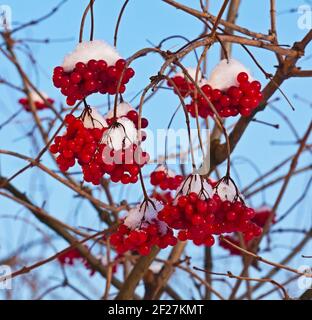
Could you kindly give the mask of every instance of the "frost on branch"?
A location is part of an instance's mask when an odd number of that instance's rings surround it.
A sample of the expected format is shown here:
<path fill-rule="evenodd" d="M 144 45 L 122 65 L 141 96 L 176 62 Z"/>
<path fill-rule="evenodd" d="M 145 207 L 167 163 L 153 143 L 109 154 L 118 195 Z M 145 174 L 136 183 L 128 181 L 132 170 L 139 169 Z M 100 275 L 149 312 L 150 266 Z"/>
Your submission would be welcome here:
<path fill-rule="evenodd" d="M 238 86 L 239 84 L 237 80 L 237 75 L 242 72 L 247 73 L 249 81 L 253 81 L 252 77 L 249 70 L 241 63 L 234 59 L 229 59 L 229 61 L 223 58 L 216 66 L 212 71 L 210 77 L 207 82 L 212 88 L 221 90 L 225 90 L 233 86 Z"/>
<path fill-rule="evenodd" d="M 105 42 L 101 40 L 94 40 L 92 41 L 88 41 L 82 42 L 78 44 L 74 51 L 65 56 L 62 66 L 65 72 L 71 72 L 75 67 L 76 63 L 81 62 L 86 63 L 92 59 L 97 60 L 105 60 L 108 66 L 114 65 L 121 57 L 120 56 L 116 49 Z"/>

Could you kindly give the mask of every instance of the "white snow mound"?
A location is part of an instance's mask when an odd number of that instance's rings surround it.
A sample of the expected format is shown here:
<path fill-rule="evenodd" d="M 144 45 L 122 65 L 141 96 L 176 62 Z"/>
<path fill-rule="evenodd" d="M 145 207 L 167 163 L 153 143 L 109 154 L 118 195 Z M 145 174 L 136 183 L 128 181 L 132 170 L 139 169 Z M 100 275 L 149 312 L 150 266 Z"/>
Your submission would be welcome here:
<path fill-rule="evenodd" d="M 106 121 L 102 115 L 98 112 L 96 108 L 91 108 L 91 115 L 90 115 L 87 113 L 83 121 L 84 127 L 89 129 L 96 128 L 103 129 L 101 128 L 108 127 L 108 125 Z"/>
<path fill-rule="evenodd" d="M 45 92 L 39 91 L 41 95 L 41 96 L 35 91 L 30 91 L 29 95 L 33 102 L 45 103 L 44 102 L 44 100 L 40 97 L 42 96 L 47 100 L 49 97 Z"/>
<path fill-rule="evenodd" d="M 154 207 L 149 201 L 144 203 L 143 205 L 140 204 L 133 208 L 129 210 L 124 221 L 125 225 L 132 230 L 139 228 L 143 219 L 143 224 L 147 222 L 152 223 L 156 220 L 159 226 L 161 233 L 166 233 L 167 229 L 167 225 L 163 222 L 159 221 L 157 217 L 159 211 L 163 209 L 163 207 L 162 203 L 156 200 L 151 198 L 150 201 L 152 201 L 154 205 Z"/>
<path fill-rule="evenodd" d="M 224 181 L 223 181 L 219 184 L 215 190 L 216 194 L 218 194 L 221 200 L 224 201 L 228 200 L 229 201 L 233 201 L 237 194 L 237 190 L 236 190 L 235 186 L 231 180 L 230 179 L 228 184 Z"/>
<path fill-rule="evenodd" d="M 229 61 L 223 58 L 216 66 L 212 71 L 210 77 L 207 82 L 214 89 L 225 90 L 232 86 L 237 86 L 238 84 L 237 79 L 237 75 L 241 72 L 246 72 L 249 77 L 249 81 L 253 81 L 253 79 L 250 72 L 243 64 L 238 61 L 234 59 L 229 59 Z"/>
<path fill-rule="evenodd" d="M 101 40 L 95 40 L 89 41 L 82 42 L 78 44 L 74 51 L 65 56 L 62 66 L 66 72 L 70 72 L 74 69 L 77 62 L 81 62 L 86 63 L 90 60 L 94 59 L 97 60 L 105 60 L 109 66 L 114 65 L 117 60 L 121 59 L 120 55 L 115 48 L 111 46 L 107 43 Z"/>
<path fill-rule="evenodd" d="M 189 177 L 185 179 L 187 179 L 188 180 L 182 182 L 180 186 L 178 188 L 176 192 L 177 195 L 186 195 L 192 192 L 199 194 L 203 189 L 205 194 L 201 194 L 200 198 L 205 200 L 205 196 L 212 197 L 213 193 L 213 190 L 211 186 L 204 178 L 202 181 L 200 175 L 196 174 L 193 175 Z"/>
<path fill-rule="evenodd" d="M 116 151 L 120 150 L 124 148 L 128 148 L 132 144 L 136 143 L 138 139 L 138 132 L 133 122 L 127 118 L 123 117 L 118 120 L 118 125 L 111 128 L 106 131 L 103 136 L 102 141 L 105 144 Z"/>
<path fill-rule="evenodd" d="M 128 112 L 134 110 L 134 109 L 129 103 L 123 102 L 117 105 L 117 111 L 116 116 L 119 117 L 126 116 Z M 113 118 L 114 114 L 114 110 L 113 108 L 105 115 L 105 119 L 108 119 Z"/>

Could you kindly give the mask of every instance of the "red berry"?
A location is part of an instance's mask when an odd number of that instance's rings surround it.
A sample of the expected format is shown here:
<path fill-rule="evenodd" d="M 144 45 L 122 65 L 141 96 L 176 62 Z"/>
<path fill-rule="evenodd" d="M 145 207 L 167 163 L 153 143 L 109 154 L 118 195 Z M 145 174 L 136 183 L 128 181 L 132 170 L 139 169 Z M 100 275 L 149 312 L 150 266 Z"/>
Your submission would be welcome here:
<path fill-rule="evenodd" d="M 127 63 L 126 60 L 122 59 L 121 59 L 117 60 L 117 61 L 115 65 L 118 70 L 123 70 L 125 67 Z"/>
<path fill-rule="evenodd" d="M 81 75 L 79 74 L 81 73 L 73 72 L 70 77 L 71 82 L 75 84 L 78 84 L 82 79 Z"/>
<path fill-rule="evenodd" d="M 237 81 L 240 83 L 243 83 L 248 81 L 248 74 L 246 72 L 242 72 L 240 73 L 239 73 L 237 77 Z"/>

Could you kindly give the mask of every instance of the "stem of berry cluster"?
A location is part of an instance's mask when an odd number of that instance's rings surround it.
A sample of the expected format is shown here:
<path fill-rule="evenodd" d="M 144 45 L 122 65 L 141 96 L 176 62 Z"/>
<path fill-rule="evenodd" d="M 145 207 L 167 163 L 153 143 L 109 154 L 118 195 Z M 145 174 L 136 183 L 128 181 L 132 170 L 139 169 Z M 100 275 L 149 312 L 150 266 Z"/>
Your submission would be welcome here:
<path fill-rule="evenodd" d="M 90 1 L 83 14 L 80 26 L 79 41 L 80 44 L 83 40 L 83 34 L 85 22 L 85 20 L 90 9 L 91 17 L 91 24 L 90 37 L 90 41 L 94 40 L 93 39 L 94 29 L 94 20 L 93 5 L 95 1 L 96 0 L 90 0 Z"/>

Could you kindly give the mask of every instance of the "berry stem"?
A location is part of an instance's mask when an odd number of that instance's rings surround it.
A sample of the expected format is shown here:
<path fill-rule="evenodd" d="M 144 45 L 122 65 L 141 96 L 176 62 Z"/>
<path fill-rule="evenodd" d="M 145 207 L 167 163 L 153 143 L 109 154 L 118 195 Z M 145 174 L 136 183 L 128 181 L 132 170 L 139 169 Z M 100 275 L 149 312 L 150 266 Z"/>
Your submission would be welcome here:
<path fill-rule="evenodd" d="M 80 26 L 79 41 L 79 43 L 81 43 L 83 39 L 83 34 L 85 22 L 85 20 L 90 9 L 91 9 L 91 31 L 90 40 L 92 40 L 91 37 L 91 35 L 93 39 L 94 20 L 93 17 L 93 5 L 95 1 L 96 0 L 90 0 L 90 1 L 83 14 Z"/>

